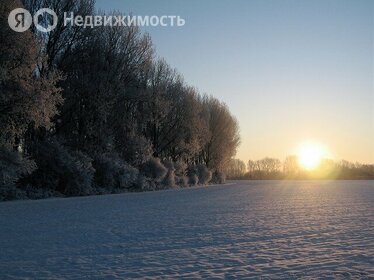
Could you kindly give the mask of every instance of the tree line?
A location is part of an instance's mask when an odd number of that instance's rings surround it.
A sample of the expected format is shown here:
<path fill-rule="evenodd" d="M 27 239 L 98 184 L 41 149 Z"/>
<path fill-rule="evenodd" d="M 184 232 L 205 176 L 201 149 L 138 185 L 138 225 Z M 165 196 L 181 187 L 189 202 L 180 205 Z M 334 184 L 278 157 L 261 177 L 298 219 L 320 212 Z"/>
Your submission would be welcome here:
<path fill-rule="evenodd" d="M 22 33 L 15 32 L 9 28 L 7 18 L 11 9 L 23 7 L 33 13 L 41 8 L 52 8 L 61 20 L 65 11 L 84 16 L 104 13 L 95 11 L 93 0 L 23 0 L 5 0 L 0 3 L 0 150 L 0 200 L 27 197 L 34 198 L 60 195 L 69 196 L 132 191 L 152 190 L 178 186 L 182 187 L 213 182 L 223 182 L 226 165 L 235 154 L 240 141 L 238 123 L 225 104 L 212 96 L 202 94 L 195 88 L 187 84 L 180 73 L 157 55 L 149 34 L 142 32 L 137 26 L 129 26 L 84 28 L 76 25 L 66 27 L 60 19 L 55 29 L 48 33 L 42 33 L 34 28 Z M 41 23 L 51 21 L 49 17 L 42 17 Z"/>
<path fill-rule="evenodd" d="M 283 162 L 276 158 L 265 157 L 265 158 L 258 160 L 249 160 L 247 165 L 242 161 L 238 159 L 231 159 L 226 166 L 225 171 L 227 178 L 232 179 L 295 179 L 299 180 L 310 179 L 351 179 L 355 180 L 360 179 L 374 179 L 374 164 L 368 164 L 354 163 L 344 160 L 336 162 L 330 159 L 322 159 L 318 166 L 312 170 L 307 170 L 300 165 L 297 156 L 288 156 Z"/>

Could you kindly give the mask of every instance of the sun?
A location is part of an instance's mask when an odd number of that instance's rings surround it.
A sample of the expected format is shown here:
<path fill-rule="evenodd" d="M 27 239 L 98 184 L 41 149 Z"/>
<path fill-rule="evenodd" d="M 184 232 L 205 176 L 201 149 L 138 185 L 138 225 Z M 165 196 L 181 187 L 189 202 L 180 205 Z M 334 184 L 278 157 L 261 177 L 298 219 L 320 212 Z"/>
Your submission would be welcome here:
<path fill-rule="evenodd" d="M 307 142 L 300 145 L 298 151 L 298 156 L 299 164 L 304 168 L 307 170 L 312 170 L 316 169 L 319 165 L 321 161 L 326 155 L 326 150 L 321 144 L 312 142 Z"/>

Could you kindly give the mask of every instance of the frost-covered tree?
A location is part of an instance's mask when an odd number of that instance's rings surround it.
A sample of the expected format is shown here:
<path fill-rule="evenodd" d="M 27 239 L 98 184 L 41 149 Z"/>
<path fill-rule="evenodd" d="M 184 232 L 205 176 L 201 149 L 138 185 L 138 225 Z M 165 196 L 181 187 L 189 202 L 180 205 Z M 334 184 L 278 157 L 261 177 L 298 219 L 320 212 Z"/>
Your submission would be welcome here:
<path fill-rule="evenodd" d="M 51 8 L 56 14 L 59 19 L 55 28 L 49 32 L 41 32 L 36 29 L 34 25 L 31 25 L 31 30 L 37 37 L 42 46 L 42 50 L 47 58 L 47 67 L 50 69 L 55 67 L 59 68 L 66 58 L 70 55 L 72 50 L 77 44 L 81 44 L 86 38 L 85 28 L 81 25 L 65 25 L 63 20 L 65 11 L 70 17 L 70 13 L 83 16 L 90 15 L 93 13 L 95 0 L 22 0 L 25 7 L 31 14 L 35 14 L 40 8 Z M 39 16 L 39 24 L 52 24 L 52 18 L 47 16 Z"/>
<path fill-rule="evenodd" d="M 10 29 L 7 20 L 9 12 L 16 7 L 23 7 L 19 1 L 13 1 L 8 0 L 0 2 L 0 115 L 0 121 L 1 125 L 0 136 L 0 145 L 8 144 L 20 146 L 25 138 L 25 132 L 29 129 L 33 129 L 41 127 L 49 128 L 53 125 L 52 118 L 57 112 L 57 106 L 62 103 L 62 99 L 60 89 L 56 84 L 60 80 L 61 76 L 59 72 L 52 69 L 47 73 L 39 71 L 42 67 L 47 68 L 46 63 L 47 57 L 41 53 L 41 47 L 34 34 L 29 31 L 18 33 Z"/>
<path fill-rule="evenodd" d="M 283 171 L 287 177 L 291 177 L 292 178 L 297 176 L 300 171 L 300 168 L 297 156 L 287 156 L 283 163 Z"/>
<path fill-rule="evenodd" d="M 202 100 L 204 121 L 208 124 L 208 128 L 209 132 L 206 136 L 208 140 L 201 152 L 200 160 L 210 169 L 222 171 L 231 158 L 236 154 L 236 150 L 240 142 L 239 127 L 236 119 L 230 112 L 226 104 L 221 102 L 215 98 L 210 96 L 204 96 Z"/>

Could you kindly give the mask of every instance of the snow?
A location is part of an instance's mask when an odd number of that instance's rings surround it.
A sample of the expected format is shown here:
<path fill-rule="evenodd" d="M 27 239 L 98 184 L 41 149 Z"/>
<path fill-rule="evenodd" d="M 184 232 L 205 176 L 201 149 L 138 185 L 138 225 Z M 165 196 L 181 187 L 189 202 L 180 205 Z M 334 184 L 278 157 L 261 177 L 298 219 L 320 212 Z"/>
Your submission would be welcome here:
<path fill-rule="evenodd" d="M 374 278 L 374 181 L 312 181 L 308 182 L 272 181 L 242 181 L 226 185 L 154 192 L 31 201 L 4 202 L 0 204 L 0 279 L 80 279 L 84 277 L 92 279 L 157 278 L 228 278 L 261 276 L 265 279 L 300 278 L 309 279 L 317 277 L 330 278 Z"/>

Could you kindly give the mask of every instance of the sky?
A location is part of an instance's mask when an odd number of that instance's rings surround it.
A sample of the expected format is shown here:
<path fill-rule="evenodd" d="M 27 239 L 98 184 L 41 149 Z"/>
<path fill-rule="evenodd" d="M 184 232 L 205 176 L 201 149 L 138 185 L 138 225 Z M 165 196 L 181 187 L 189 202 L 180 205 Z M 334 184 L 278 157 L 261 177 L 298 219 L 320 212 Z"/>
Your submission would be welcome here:
<path fill-rule="evenodd" d="M 142 29 L 151 35 L 157 54 L 178 70 L 184 77 L 187 83 L 198 88 L 200 92 L 213 95 L 226 103 L 239 122 L 241 138 L 241 143 L 236 157 L 246 162 L 250 159 L 255 160 L 268 156 L 283 159 L 288 155 L 295 154 L 299 145 L 307 140 L 319 143 L 328 149 L 330 157 L 335 160 L 344 159 L 355 162 L 374 163 L 374 92 L 373 87 L 374 69 L 374 1 L 352 0 L 315 0 L 311 1 L 283 0 L 188 0 L 97 0 L 96 8 L 107 11 L 115 10 L 140 16 L 177 15 L 186 20 L 186 25 L 179 27 L 146 27 Z"/>

